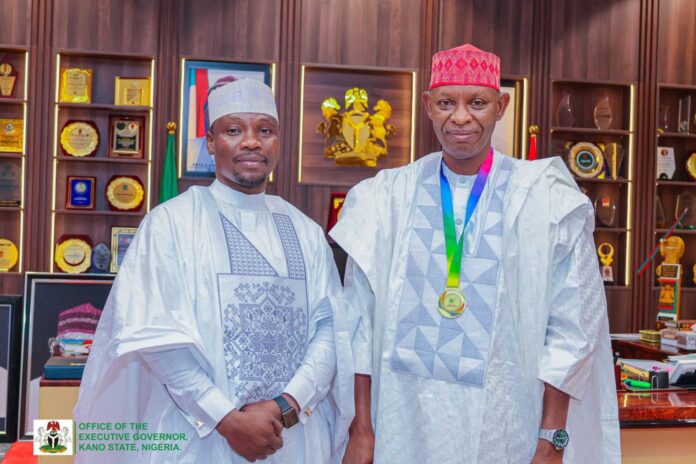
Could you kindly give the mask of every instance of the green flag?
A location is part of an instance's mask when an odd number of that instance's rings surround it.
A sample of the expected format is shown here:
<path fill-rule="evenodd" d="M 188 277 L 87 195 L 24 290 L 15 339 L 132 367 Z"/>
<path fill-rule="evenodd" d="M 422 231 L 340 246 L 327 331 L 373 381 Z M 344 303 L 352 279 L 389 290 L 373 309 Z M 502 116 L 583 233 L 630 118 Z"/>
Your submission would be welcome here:
<path fill-rule="evenodd" d="M 178 195 L 178 187 L 176 167 L 175 144 L 176 125 L 171 122 L 167 124 L 167 132 L 168 130 L 166 153 L 160 181 L 159 203 L 162 203 Z"/>

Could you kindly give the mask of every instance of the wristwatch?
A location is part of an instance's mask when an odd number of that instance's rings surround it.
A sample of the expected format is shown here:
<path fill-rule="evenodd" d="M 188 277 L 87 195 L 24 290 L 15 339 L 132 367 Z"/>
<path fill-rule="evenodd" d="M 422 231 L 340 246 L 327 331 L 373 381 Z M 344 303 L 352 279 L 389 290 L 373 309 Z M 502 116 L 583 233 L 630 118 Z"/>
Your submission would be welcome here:
<path fill-rule="evenodd" d="M 553 444 L 557 451 L 564 449 L 569 443 L 569 436 L 567 432 L 563 429 L 540 429 L 538 437 L 539 438 L 549 441 Z"/>
<path fill-rule="evenodd" d="M 282 395 L 281 395 L 273 399 L 279 406 L 281 411 L 281 420 L 285 428 L 290 428 L 297 424 L 299 421 L 296 410 L 290 404 Z"/>

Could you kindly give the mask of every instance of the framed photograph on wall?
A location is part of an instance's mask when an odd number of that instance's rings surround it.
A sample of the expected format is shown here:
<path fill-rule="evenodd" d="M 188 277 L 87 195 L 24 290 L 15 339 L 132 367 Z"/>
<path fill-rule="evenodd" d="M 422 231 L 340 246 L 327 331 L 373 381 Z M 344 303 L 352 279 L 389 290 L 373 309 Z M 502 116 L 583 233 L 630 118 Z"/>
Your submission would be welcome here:
<path fill-rule="evenodd" d="M 527 130 L 527 117 L 526 113 L 527 109 L 527 78 L 513 79 L 508 79 L 502 78 L 500 93 L 508 93 L 510 96 L 510 101 L 502 120 L 497 122 L 492 138 L 492 144 L 493 148 L 504 154 L 512 156 L 516 158 L 526 158 L 527 142 L 526 144 Z"/>
<path fill-rule="evenodd" d="M 18 395 L 20 359 L 19 355 L 20 347 L 21 296 L 0 296 L 0 442 L 12 442 L 16 440 L 18 410 Z"/>
<path fill-rule="evenodd" d="M 306 64 L 301 69 L 300 141 L 299 146 L 298 181 L 305 185 L 332 186 L 349 188 L 361 181 L 374 175 L 381 169 L 404 166 L 414 160 L 415 140 L 416 84 L 417 76 L 415 71 L 385 68 L 360 68 Z"/>
<path fill-rule="evenodd" d="M 90 340 L 110 292 L 114 276 L 101 274 L 80 274 L 76 275 L 44 273 L 26 273 L 25 279 L 22 338 L 20 395 L 19 402 L 19 439 L 31 437 L 33 420 L 39 418 L 39 386 L 45 364 L 53 354 L 67 354 L 75 349 L 74 343 L 68 340 Z"/>
<path fill-rule="evenodd" d="M 179 177 L 204 177 L 213 178 L 215 169 L 214 158 L 208 153 L 206 145 L 206 136 L 209 126 L 209 122 L 207 118 L 207 93 L 219 79 L 229 76 L 237 78 L 253 78 L 264 82 L 275 90 L 275 67 L 273 63 L 253 63 L 200 60 L 182 58 L 181 83 L 179 146 Z"/>

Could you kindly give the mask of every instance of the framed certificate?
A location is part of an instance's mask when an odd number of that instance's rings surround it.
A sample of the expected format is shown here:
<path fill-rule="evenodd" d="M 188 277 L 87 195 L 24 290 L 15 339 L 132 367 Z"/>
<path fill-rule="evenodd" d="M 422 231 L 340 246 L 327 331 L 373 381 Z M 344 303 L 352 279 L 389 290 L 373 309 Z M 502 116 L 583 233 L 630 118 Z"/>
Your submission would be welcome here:
<path fill-rule="evenodd" d="M 145 121 L 145 117 L 115 116 L 111 115 L 109 119 L 109 144 L 108 157 L 113 158 L 123 158 L 142 159 L 144 154 L 143 146 Z"/>
<path fill-rule="evenodd" d="M 95 207 L 95 199 L 96 177 L 88 177 L 68 176 L 66 184 L 66 209 L 74 209 L 93 210 Z"/>
<path fill-rule="evenodd" d="M 111 232 L 111 262 L 110 271 L 113 273 L 117 273 L 122 263 L 128 248 L 138 228 L 130 227 L 112 227 Z"/>
<path fill-rule="evenodd" d="M 115 105 L 130 106 L 151 106 L 150 91 L 150 77 L 144 77 L 128 78 L 120 77 L 115 77 Z"/>
<path fill-rule="evenodd" d="M 80 103 L 91 103 L 92 97 L 92 81 L 93 73 L 91 69 L 73 68 L 66 68 L 61 71 L 59 98 L 59 102 Z"/>
<path fill-rule="evenodd" d="M 111 209 L 118 211 L 137 211 L 141 208 L 144 198 L 144 188 L 142 183 L 139 178 L 132 176 L 113 176 L 108 182 L 105 194 Z"/>
<path fill-rule="evenodd" d="M 60 138 L 61 148 L 66 156 L 83 157 L 94 156 L 98 150 L 100 142 L 99 131 L 96 125 L 90 121 L 79 121 L 71 120 L 66 123 L 61 131 Z"/>

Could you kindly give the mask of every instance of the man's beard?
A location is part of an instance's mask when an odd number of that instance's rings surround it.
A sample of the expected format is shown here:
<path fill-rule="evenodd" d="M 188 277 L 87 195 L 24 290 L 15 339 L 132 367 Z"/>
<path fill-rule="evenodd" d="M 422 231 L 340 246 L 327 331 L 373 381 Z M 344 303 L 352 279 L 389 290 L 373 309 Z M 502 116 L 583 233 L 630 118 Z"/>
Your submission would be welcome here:
<path fill-rule="evenodd" d="M 232 173 L 231 180 L 237 184 L 248 188 L 252 188 L 257 187 L 263 184 L 267 180 L 267 176 L 265 175 L 254 176 L 250 175 L 240 175 L 237 173 Z"/>

